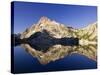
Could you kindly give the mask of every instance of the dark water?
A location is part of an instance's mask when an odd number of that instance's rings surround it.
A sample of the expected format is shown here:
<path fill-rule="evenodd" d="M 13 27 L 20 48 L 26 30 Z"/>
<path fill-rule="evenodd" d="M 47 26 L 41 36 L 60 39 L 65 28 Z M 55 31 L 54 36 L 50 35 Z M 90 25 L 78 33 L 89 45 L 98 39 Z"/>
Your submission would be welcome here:
<path fill-rule="evenodd" d="M 33 57 L 22 48 L 19 46 L 18 46 L 14 48 L 14 72 L 17 73 L 21 73 L 36 72 L 40 72 L 53 71 L 68 70 L 73 70 L 88 69 L 95 69 L 97 67 L 97 63 L 94 61 L 89 59 L 84 56 L 77 54 L 73 54 L 72 56 L 68 56 L 62 59 L 58 60 L 54 62 L 50 62 L 49 64 L 45 65 L 41 65 L 37 59 Z"/>

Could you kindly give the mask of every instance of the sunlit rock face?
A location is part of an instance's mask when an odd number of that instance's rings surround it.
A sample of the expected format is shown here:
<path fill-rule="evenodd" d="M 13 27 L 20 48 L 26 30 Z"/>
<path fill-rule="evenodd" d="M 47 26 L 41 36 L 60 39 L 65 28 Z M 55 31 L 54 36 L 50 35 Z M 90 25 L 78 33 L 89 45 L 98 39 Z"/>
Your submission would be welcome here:
<path fill-rule="evenodd" d="M 35 57 L 39 60 L 41 64 L 46 64 L 52 61 L 55 61 L 59 59 L 63 58 L 68 55 L 70 55 L 74 53 L 76 53 L 86 56 L 88 58 L 96 61 L 97 59 L 97 49 L 96 51 L 97 47 L 97 23 L 95 23 L 91 24 L 86 27 L 79 29 L 75 29 L 71 27 L 67 27 L 67 24 L 66 26 L 57 22 L 53 20 L 51 20 L 45 17 L 42 17 L 37 24 L 32 25 L 31 27 L 26 29 L 25 31 L 21 33 L 20 39 L 29 38 L 29 37 L 37 32 L 43 32 L 41 31 L 46 30 L 50 35 L 51 36 L 55 38 L 60 38 L 67 37 L 71 38 L 69 37 L 79 38 L 79 45 L 77 46 L 65 46 L 58 44 L 59 45 L 55 45 L 51 47 L 47 50 L 48 51 L 44 53 L 44 52 L 37 50 L 36 50 L 33 48 L 28 44 L 22 44 L 21 46 L 29 53 L 34 57 Z"/>

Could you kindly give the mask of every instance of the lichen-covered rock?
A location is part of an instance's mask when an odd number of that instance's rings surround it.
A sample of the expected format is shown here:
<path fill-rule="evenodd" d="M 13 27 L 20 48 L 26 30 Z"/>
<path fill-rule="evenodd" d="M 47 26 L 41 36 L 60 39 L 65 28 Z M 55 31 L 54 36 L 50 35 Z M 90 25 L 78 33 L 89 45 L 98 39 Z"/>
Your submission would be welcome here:
<path fill-rule="evenodd" d="M 53 61 L 63 58 L 68 55 L 70 55 L 74 53 L 82 54 L 83 55 L 91 59 L 96 60 L 97 56 L 97 49 L 96 51 L 97 47 L 97 23 L 95 23 L 91 24 L 84 28 L 79 29 L 75 29 L 71 27 L 67 27 L 64 25 L 57 22 L 53 20 L 51 20 L 45 17 L 42 17 L 38 23 L 31 26 L 31 27 L 26 29 L 23 33 L 21 33 L 20 39 L 28 38 L 33 34 L 37 32 L 42 32 L 44 29 L 47 30 L 47 31 L 51 36 L 56 38 L 71 37 L 79 38 L 79 46 L 69 46 L 55 45 L 49 48 L 47 52 L 46 53 L 36 50 L 33 48 L 28 44 L 22 44 L 22 47 L 26 49 L 26 51 L 30 53 L 33 57 L 35 57 L 39 60 L 41 64 L 46 64 L 52 61 Z"/>

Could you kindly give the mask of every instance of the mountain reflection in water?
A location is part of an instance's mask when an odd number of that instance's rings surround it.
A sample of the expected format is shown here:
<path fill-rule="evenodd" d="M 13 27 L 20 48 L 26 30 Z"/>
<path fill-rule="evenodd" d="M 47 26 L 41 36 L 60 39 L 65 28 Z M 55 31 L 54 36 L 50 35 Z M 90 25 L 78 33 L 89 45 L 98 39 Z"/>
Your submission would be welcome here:
<path fill-rule="evenodd" d="M 21 73 L 36 72 L 43 72 L 50 71 L 54 71 L 58 70 L 56 71 L 63 70 L 71 70 L 86 69 L 91 69 L 96 68 L 97 64 L 98 63 L 94 61 L 90 59 L 89 59 L 86 57 L 82 55 L 78 54 L 75 54 L 77 53 L 71 55 L 71 56 L 69 55 L 62 59 L 60 59 L 54 62 L 51 62 L 45 65 L 40 64 L 40 62 L 34 57 L 33 57 L 28 53 L 26 52 L 28 51 L 23 50 L 25 49 L 20 46 L 16 46 L 15 48 L 14 46 L 14 72 L 17 73 Z"/>

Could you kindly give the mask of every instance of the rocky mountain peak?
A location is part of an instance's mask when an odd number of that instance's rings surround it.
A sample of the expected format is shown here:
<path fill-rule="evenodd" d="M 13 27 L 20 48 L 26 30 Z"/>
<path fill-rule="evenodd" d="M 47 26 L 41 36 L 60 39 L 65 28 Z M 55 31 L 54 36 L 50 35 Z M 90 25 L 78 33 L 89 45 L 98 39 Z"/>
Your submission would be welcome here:
<path fill-rule="evenodd" d="M 50 21 L 50 19 L 44 16 L 40 18 L 39 22 L 41 23 L 45 23 L 46 21 Z"/>
<path fill-rule="evenodd" d="M 37 24 L 42 25 L 40 24 L 48 25 L 46 24 L 51 22 L 51 20 L 50 19 L 44 16 L 43 17 L 42 16 Z"/>
<path fill-rule="evenodd" d="M 36 50 L 32 48 L 27 44 L 23 44 L 23 47 L 31 54 L 33 55 L 31 56 L 38 58 L 38 59 L 42 64 L 46 64 L 50 62 L 50 61 L 54 61 L 64 57 L 70 54 L 71 55 L 72 53 L 76 53 L 86 56 L 91 59 L 96 60 L 97 54 L 96 47 L 97 49 L 97 23 L 90 24 L 86 27 L 78 29 L 75 29 L 71 27 L 67 27 L 67 25 L 61 24 L 53 20 L 48 19 L 48 18 L 43 16 L 43 17 L 40 18 L 39 22 L 36 22 L 38 23 L 33 25 L 22 33 L 21 32 L 21 37 L 20 37 L 21 39 L 25 38 L 29 38 L 31 35 L 36 33 L 37 32 L 43 32 L 41 31 L 46 30 L 50 36 L 57 38 L 70 37 L 68 38 L 72 37 L 79 38 L 79 44 L 81 45 L 73 47 L 69 46 L 56 45 L 52 47 L 49 48 L 47 53 L 44 53 Z"/>

